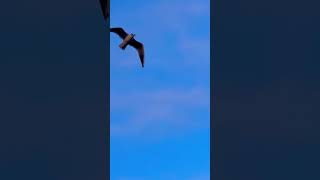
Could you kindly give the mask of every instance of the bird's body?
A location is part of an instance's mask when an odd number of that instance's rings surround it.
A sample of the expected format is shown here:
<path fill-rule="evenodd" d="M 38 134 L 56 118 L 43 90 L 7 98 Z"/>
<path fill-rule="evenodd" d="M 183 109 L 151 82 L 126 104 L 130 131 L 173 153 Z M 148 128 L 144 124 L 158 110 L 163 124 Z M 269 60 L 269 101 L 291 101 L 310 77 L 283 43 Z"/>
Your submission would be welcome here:
<path fill-rule="evenodd" d="M 138 52 L 142 66 L 143 68 L 144 66 L 144 48 L 143 44 L 139 42 L 134 39 L 135 35 L 136 34 L 130 34 L 126 33 L 123 29 L 118 27 L 119 28 L 112 28 L 111 27 L 110 32 L 116 33 L 119 37 L 123 39 L 123 41 L 119 46 L 120 48 L 124 50 L 127 46 L 128 45 L 129 45 L 135 48 Z"/>
<path fill-rule="evenodd" d="M 131 40 L 133 39 L 135 35 L 133 34 L 129 34 L 124 38 L 123 42 L 118 46 L 122 49 L 125 50 L 125 49 Z"/>

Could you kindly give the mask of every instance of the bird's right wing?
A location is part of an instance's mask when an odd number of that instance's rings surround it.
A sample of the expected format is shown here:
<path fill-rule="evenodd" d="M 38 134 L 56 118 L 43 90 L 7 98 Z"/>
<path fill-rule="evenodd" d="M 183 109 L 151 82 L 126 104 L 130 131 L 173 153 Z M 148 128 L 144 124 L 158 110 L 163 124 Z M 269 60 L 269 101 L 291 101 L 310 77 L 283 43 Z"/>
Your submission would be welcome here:
<path fill-rule="evenodd" d="M 145 56 L 144 52 L 144 48 L 143 44 L 139 42 L 134 39 L 130 41 L 129 44 L 135 48 L 138 52 L 142 66 L 143 68 L 144 66 L 144 56 Z"/>
<path fill-rule="evenodd" d="M 128 34 L 121 28 L 110 28 L 110 32 L 111 32 L 115 33 L 123 39 L 125 39 Z"/>

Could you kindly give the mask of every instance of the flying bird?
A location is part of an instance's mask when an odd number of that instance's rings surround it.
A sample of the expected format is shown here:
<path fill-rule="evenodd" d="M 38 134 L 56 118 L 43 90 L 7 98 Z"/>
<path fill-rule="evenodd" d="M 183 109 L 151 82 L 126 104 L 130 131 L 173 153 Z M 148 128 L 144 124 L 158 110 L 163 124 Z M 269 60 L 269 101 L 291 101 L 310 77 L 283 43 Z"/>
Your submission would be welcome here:
<path fill-rule="evenodd" d="M 114 28 L 110 28 L 110 32 L 116 33 L 119 37 L 123 39 L 123 42 L 118 46 L 122 49 L 123 49 L 124 51 L 128 44 L 129 45 L 135 48 L 138 52 L 142 66 L 143 68 L 144 66 L 144 48 L 143 44 L 139 42 L 134 39 L 135 34 L 129 34 L 125 32 L 122 28 L 118 27 Z"/>
<path fill-rule="evenodd" d="M 100 0 L 100 3 L 103 15 L 105 20 L 107 20 L 109 18 L 110 14 L 110 0 Z"/>

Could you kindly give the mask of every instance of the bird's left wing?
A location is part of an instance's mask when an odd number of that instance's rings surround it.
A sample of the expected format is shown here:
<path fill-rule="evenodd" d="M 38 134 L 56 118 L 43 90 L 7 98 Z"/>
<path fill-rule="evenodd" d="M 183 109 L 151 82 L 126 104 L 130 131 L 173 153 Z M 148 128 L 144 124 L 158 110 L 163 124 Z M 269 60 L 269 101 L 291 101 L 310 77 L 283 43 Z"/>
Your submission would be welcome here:
<path fill-rule="evenodd" d="M 115 28 L 110 28 L 110 32 L 116 33 L 117 35 L 123 39 L 125 39 L 127 37 L 128 33 L 127 33 L 122 29 L 124 28 L 117 27 Z"/>
<path fill-rule="evenodd" d="M 105 20 L 106 20 L 108 19 L 110 15 L 110 10 L 109 12 L 110 8 L 109 10 L 110 4 L 110 0 L 100 0 L 100 3 L 103 15 Z"/>
<path fill-rule="evenodd" d="M 144 52 L 144 48 L 143 44 L 139 42 L 134 39 L 132 39 L 129 43 L 129 45 L 133 46 L 138 52 L 142 66 L 143 68 L 144 66 L 144 55 L 145 57 Z"/>

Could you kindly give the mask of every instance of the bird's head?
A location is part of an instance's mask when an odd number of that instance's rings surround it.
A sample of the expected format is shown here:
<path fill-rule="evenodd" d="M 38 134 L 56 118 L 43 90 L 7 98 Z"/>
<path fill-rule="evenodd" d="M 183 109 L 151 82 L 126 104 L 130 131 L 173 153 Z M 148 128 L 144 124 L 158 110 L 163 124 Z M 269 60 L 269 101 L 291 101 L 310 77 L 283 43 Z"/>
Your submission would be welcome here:
<path fill-rule="evenodd" d="M 130 34 L 134 37 L 136 34 Z"/>

